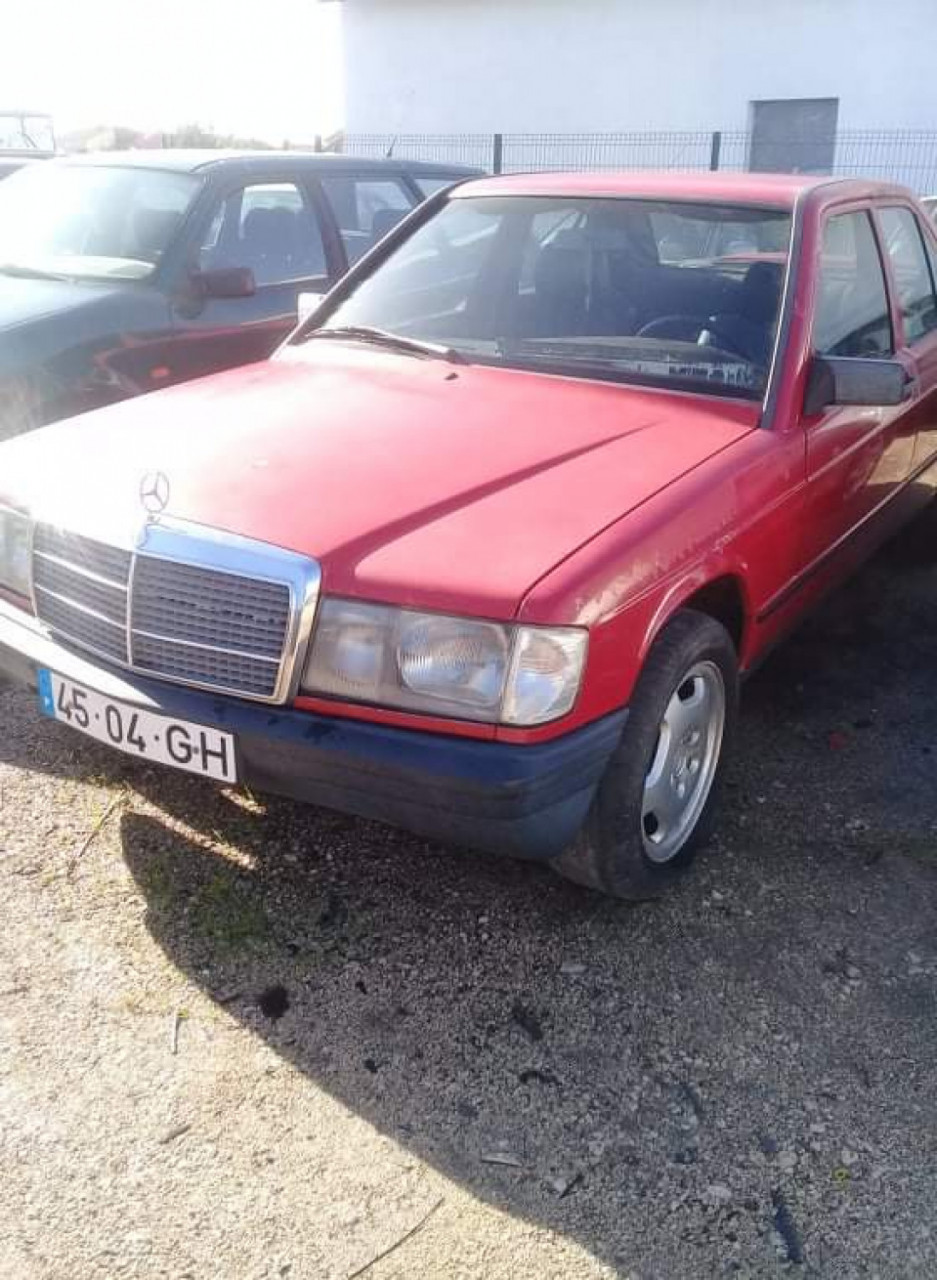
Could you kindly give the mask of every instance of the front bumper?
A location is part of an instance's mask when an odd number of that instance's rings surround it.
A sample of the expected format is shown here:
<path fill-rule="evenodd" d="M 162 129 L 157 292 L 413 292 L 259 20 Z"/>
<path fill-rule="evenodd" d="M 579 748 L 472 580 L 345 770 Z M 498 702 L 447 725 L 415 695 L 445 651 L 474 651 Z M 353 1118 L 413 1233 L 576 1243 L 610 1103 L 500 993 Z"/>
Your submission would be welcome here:
<path fill-rule="evenodd" d="M 628 711 L 624 709 L 553 741 L 520 746 L 409 730 L 247 702 L 138 677 L 91 661 L 45 636 L 0 603 L 0 674 L 24 686 L 36 688 L 38 667 L 46 667 L 111 697 L 148 709 L 231 732 L 236 736 L 240 780 L 250 788 L 280 794 L 353 815 L 382 821 L 433 839 L 517 857 L 548 860 L 567 846 L 585 819 L 599 781 L 620 738 Z"/>

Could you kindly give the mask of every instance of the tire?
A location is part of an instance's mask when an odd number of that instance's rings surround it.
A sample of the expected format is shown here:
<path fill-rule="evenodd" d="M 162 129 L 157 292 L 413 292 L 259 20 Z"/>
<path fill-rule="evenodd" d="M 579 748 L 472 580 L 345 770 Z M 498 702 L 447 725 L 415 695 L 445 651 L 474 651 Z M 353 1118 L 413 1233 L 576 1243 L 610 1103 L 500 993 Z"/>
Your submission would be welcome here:
<path fill-rule="evenodd" d="M 726 628 L 709 616 L 687 608 L 675 615 L 654 644 L 635 687 L 623 736 L 607 767 L 586 820 L 575 841 L 550 864 L 562 876 L 606 894 L 635 901 L 655 898 L 686 870 L 713 828 L 726 761 L 734 738 L 739 703 L 737 654 Z"/>

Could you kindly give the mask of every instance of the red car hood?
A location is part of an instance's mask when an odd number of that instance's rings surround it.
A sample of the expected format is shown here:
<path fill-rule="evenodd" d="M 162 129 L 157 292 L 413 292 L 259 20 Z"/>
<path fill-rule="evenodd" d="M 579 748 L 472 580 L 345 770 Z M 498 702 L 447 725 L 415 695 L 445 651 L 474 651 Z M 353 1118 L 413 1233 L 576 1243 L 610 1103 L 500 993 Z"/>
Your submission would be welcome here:
<path fill-rule="evenodd" d="M 162 471 L 170 482 L 168 514 L 296 550 L 321 561 L 325 591 L 500 617 L 511 617 L 527 591 L 547 571 L 604 528 L 757 425 L 756 405 L 432 360 L 313 342 L 290 358 L 240 369 L 57 424 L 0 446 L 0 497 L 28 503 L 41 517 L 89 531 L 103 516 L 141 523 L 140 483 L 147 472 Z"/>

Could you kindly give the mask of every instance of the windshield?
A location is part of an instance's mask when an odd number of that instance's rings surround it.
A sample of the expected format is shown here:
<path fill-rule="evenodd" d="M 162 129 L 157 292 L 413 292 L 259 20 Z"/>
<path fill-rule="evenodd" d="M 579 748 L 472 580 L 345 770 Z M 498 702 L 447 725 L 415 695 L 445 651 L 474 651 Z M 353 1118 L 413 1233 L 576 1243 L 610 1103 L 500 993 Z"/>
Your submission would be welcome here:
<path fill-rule="evenodd" d="M 0 270 L 84 278 L 143 279 L 151 275 L 168 248 L 200 186 L 200 180 L 187 174 L 137 168 L 63 164 L 52 161 L 17 172 L 0 185 Z"/>
<path fill-rule="evenodd" d="M 0 151 L 24 151 L 55 152 L 55 141 L 51 117 L 47 116 L 0 112 Z"/>
<path fill-rule="evenodd" d="M 420 227 L 329 316 L 324 328 L 366 326 L 442 345 L 477 361 L 756 398 L 763 394 L 771 361 L 788 256 L 791 226 L 788 211 L 658 201 L 519 197 L 454 198 Z"/>

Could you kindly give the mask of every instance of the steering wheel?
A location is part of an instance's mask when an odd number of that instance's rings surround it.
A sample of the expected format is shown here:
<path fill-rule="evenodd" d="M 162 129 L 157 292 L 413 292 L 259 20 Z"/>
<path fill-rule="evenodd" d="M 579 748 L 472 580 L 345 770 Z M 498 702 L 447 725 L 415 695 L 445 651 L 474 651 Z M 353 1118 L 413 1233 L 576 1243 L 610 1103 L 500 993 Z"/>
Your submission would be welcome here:
<path fill-rule="evenodd" d="M 680 314 L 672 314 L 656 318 L 643 325 L 634 336 L 641 338 L 652 338 L 671 339 L 695 343 L 706 326 L 706 319 Z"/>
<path fill-rule="evenodd" d="M 674 314 L 655 318 L 641 327 L 634 336 L 641 337 L 677 340 L 716 348 L 747 360 L 751 359 L 749 353 L 744 350 L 738 340 L 721 329 L 717 321 L 680 314 Z"/>
<path fill-rule="evenodd" d="M 753 360 L 751 354 L 745 350 L 737 338 L 721 329 L 717 319 L 713 318 L 704 324 L 697 340 L 700 345 L 711 346 L 749 361 Z M 705 344 L 701 341 L 705 332 L 706 338 Z"/>

